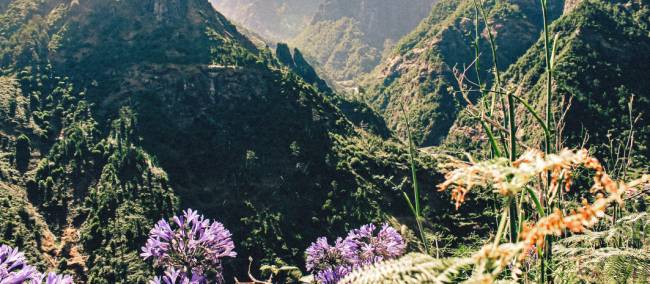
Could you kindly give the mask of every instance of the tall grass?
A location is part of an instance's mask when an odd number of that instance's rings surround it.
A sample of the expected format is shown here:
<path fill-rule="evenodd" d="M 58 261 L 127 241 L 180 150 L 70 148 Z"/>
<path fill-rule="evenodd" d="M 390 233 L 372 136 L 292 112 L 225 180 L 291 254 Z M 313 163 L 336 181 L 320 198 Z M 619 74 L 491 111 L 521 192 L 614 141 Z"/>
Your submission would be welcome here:
<path fill-rule="evenodd" d="M 408 145 L 409 161 L 411 173 L 413 194 L 412 198 L 403 191 L 403 195 L 416 221 L 420 238 L 424 248 L 425 253 L 430 253 L 430 247 L 423 227 L 420 200 L 420 190 L 417 175 L 417 171 L 415 161 L 417 149 L 414 143 L 411 130 L 409 117 L 403 105 L 401 105 L 403 116 L 405 122 L 408 140 Z"/>

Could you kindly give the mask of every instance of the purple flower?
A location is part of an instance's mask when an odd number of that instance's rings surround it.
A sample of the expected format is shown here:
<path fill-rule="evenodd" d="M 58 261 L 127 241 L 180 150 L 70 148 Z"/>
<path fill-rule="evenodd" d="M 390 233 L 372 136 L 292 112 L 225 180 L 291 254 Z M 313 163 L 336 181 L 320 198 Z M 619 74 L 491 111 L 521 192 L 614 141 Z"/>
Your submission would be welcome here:
<path fill-rule="evenodd" d="M 392 259 L 400 256 L 405 253 L 406 244 L 401 235 L 393 228 L 386 224 L 384 224 L 379 232 L 375 235 L 376 228 L 374 224 L 365 225 L 358 229 L 351 231 L 346 238 L 346 244 L 351 245 L 350 250 L 358 251 L 358 261 L 357 265 L 366 265 L 389 259 Z"/>
<path fill-rule="evenodd" d="M 324 237 L 318 238 L 306 251 L 306 267 L 308 271 L 312 272 L 317 282 L 324 284 L 336 283 L 354 269 L 384 260 L 396 258 L 404 254 L 406 247 L 405 241 L 399 233 L 393 228 L 386 224 L 375 234 L 376 226 L 372 224 L 368 224 L 349 232 L 348 236 L 344 239 L 338 238 L 334 246 L 330 245 Z"/>
<path fill-rule="evenodd" d="M 39 272 L 33 267 L 27 264 L 23 253 L 6 245 L 2 245 L 0 248 L 0 284 L 21 284 L 25 283 L 38 284 L 74 284 L 72 277 L 67 275 L 58 275 L 52 272 L 46 275 Z"/>
<path fill-rule="evenodd" d="M 318 271 L 339 266 L 349 266 L 353 264 L 356 256 L 355 252 L 350 250 L 350 246 L 345 243 L 345 241 L 340 238 L 336 241 L 334 246 L 330 245 L 325 237 L 320 237 L 306 250 L 307 257 L 306 262 L 306 267 L 308 271 Z"/>
<path fill-rule="evenodd" d="M 44 277 L 44 282 L 40 282 L 43 284 L 72 284 L 74 283 L 72 277 L 67 275 L 59 275 L 55 273 L 51 272 Z"/>
<path fill-rule="evenodd" d="M 146 260 L 152 258 L 156 267 L 163 267 L 168 270 L 163 277 L 158 279 L 162 283 L 205 283 L 205 270 L 216 270 L 218 278 L 221 278 L 221 260 L 225 257 L 236 257 L 230 231 L 220 223 L 206 218 L 191 209 L 184 211 L 182 216 L 174 216 L 172 226 L 166 220 L 160 220 L 149 233 L 149 238 L 140 255 Z M 182 280 L 186 282 L 177 282 Z"/>
<path fill-rule="evenodd" d="M 198 284 L 207 283 L 205 277 L 198 275 L 193 275 L 190 277 L 178 270 L 171 268 L 165 272 L 165 275 L 161 277 L 156 277 L 148 284 Z"/>
<path fill-rule="evenodd" d="M 33 267 L 27 264 L 23 254 L 17 250 L 6 245 L 2 245 L 0 248 L 0 284 L 17 284 L 29 281 L 37 284 L 41 274 Z"/>
<path fill-rule="evenodd" d="M 353 270 L 348 266 L 337 266 L 332 268 L 327 268 L 323 270 L 318 272 L 315 276 L 316 281 L 321 284 L 336 284 Z"/>

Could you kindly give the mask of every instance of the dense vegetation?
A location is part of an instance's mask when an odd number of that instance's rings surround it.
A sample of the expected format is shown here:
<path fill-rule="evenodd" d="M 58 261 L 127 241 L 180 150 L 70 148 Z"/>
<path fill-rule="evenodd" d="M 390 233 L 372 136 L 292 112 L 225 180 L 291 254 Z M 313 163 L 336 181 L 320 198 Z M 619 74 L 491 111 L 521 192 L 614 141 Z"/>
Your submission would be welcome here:
<path fill-rule="evenodd" d="M 648 134 L 648 119 L 645 110 L 649 108 L 648 81 L 640 78 L 650 69 L 648 54 L 633 52 L 637 50 L 647 50 L 650 45 L 648 14 L 650 10 L 644 5 L 624 6 L 618 3 L 608 4 L 597 1 L 590 1 L 576 7 L 572 11 L 553 23 L 550 32 L 557 35 L 555 65 L 555 82 L 553 88 L 560 99 L 555 102 L 556 120 L 561 121 L 561 129 L 556 130 L 563 132 L 566 140 L 556 142 L 572 146 L 586 143 L 604 159 L 614 161 L 623 156 L 633 155 L 629 158 L 637 163 L 634 168 L 647 167 L 647 159 L 650 155 L 647 148 Z M 543 39 L 539 39 L 504 75 L 508 88 L 519 94 L 539 112 L 544 111 L 544 62 L 539 59 L 544 52 Z M 476 150 L 479 143 L 471 138 L 482 134 L 467 135 L 473 131 L 481 133 L 467 113 L 463 113 L 456 123 L 447 140 L 446 145 L 459 145 Z M 541 145 L 543 134 L 540 128 L 534 126 L 534 118 L 520 105 L 519 119 L 522 126 L 517 135 L 534 144 Z M 629 148 L 626 153 L 620 152 L 621 147 Z M 565 110 L 567 115 L 561 115 Z"/>
<path fill-rule="evenodd" d="M 408 186 L 407 152 L 397 143 L 384 140 L 351 123 L 336 105 L 336 97 L 322 93 L 301 78 L 313 73 L 294 51 L 295 71 L 279 67 L 268 50 L 258 50 L 205 1 L 86 1 L 82 2 L 15 0 L 2 13 L 2 89 L 1 93 L 2 183 L 13 192 L 3 204 L 3 212 L 20 212 L 21 203 L 34 206 L 19 218 L 1 222 L 2 242 L 25 250 L 31 263 L 75 275 L 76 280 L 91 283 L 143 283 L 155 272 L 137 255 L 155 221 L 190 206 L 230 227 L 240 255 L 252 256 L 256 262 L 303 265 L 303 251 L 316 236 L 338 234 L 356 226 L 393 217 L 406 224 L 414 222 L 401 195 Z M 468 232 L 478 215 L 466 217 L 463 223 L 451 221 L 459 216 L 449 207 L 447 198 L 432 193 L 437 177 L 432 169 L 435 159 L 418 158 L 422 184 L 428 185 L 423 212 L 431 218 L 426 230 L 440 232 L 441 248 L 456 243 L 451 231 Z M 227 276 L 246 273 L 246 257 L 224 263 Z M 39 227 L 37 236 L 17 234 Z M 355 110 L 354 103 L 340 104 Z"/>
<path fill-rule="evenodd" d="M 413 124 L 416 143 L 423 146 L 439 145 L 448 132 L 464 102 L 456 99 L 454 91 L 458 86 L 454 74 L 454 68 L 462 71 L 464 66 L 472 66 L 475 50 L 475 31 L 479 31 L 478 51 L 481 55 L 479 61 L 481 77 L 486 78 L 492 65 L 488 36 L 484 24 L 475 25 L 475 10 L 472 1 L 443 0 L 435 4 L 428 19 L 401 41 L 383 63 L 375 69 L 364 84 L 366 91 L 364 95 L 385 118 L 390 128 L 394 129 L 400 137 L 405 137 L 405 125 L 401 119 L 402 107 L 415 117 Z M 493 31 L 498 53 L 499 70 L 505 70 L 513 63 L 535 42 L 542 28 L 541 13 L 536 1 L 522 0 L 511 1 L 485 1 L 486 16 L 493 22 Z M 561 14 L 563 6 L 561 1 L 550 1 L 549 18 L 553 19 Z M 475 72 L 470 72 L 468 76 L 471 81 L 476 82 Z"/>

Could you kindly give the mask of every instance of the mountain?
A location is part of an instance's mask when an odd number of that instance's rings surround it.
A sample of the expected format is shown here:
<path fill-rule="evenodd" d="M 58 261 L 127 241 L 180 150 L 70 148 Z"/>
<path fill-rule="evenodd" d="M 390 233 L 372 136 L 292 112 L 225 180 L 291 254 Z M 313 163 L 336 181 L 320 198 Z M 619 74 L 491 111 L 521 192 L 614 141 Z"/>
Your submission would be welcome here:
<path fill-rule="evenodd" d="M 363 74 L 370 71 L 380 62 L 384 50 L 391 48 L 398 40 L 418 25 L 419 22 L 427 16 L 435 0 L 415 0 L 403 1 L 381 0 L 326 0 L 321 5 L 310 23 L 289 43 L 299 48 L 315 60 L 331 78 L 337 81 L 345 81 L 354 79 Z"/>
<path fill-rule="evenodd" d="M 636 1 L 590 1 L 573 1 L 567 8 L 564 15 L 553 23 L 550 33 L 558 35 L 553 88 L 555 121 L 561 120 L 563 111 L 568 108 L 560 129 L 564 146 L 575 147 L 585 144 L 606 161 L 612 161 L 611 172 L 616 170 L 614 163 L 630 154 L 636 162 L 629 167 L 646 168 L 650 152 L 646 142 L 650 139 L 649 118 L 650 101 L 649 82 L 643 78 L 650 70 L 650 16 L 650 5 Z M 546 84 L 543 42 L 540 38 L 527 52 L 514 63 L 504 75 L 509 89 L 519 96 L 526 99 L 538 113 L 545 113 Z M 463 111 L 444 144 L 449 146 L 464 145 L 469 149 L 482 149 L 480 138 L 484 136 L 481 130 L 474 127 L 476 121 Z M 517 111 L 520 127 L 517 136 L 533 145 L 541 145 L 544 132 L 535 124 L 533 116 L 521 106 Z M 629 148 L 630 136 L 634 145 Z"/>
<path fill-rule="evenodd" d="M 297 35 L 310 22 L 323 0 L 210 0 L 214 7 L 230 19 L 259 34 L 268 40 L 277 41 L 285 41 Z"/>
<path fill-rule="evenodd" d="M 0 16 L 0 212 L 0 242 L 19 247 L 40 267 L 73 274 L 79 283 L 146 283 L 155 271 L 138 255 L 154 222 L 191 207 L 231 229 L 240 258 L 226 264 L 226 272 L 245 278 L 248 255 L 258 263 L 303 265 L 303 251 L 319 236 L 340 235 L 351 228 L 367 222 L 382 222 L 391 216 L 411 226 L 414 221 L 401 193 L 410 187 L 407 151 L 398 142 L 385 140 L 354 125 L 334 103 L 332 97 L 320 91 L 300 77 L 312 73 L 294 52 L 291 57 L 296 71 L 280 66 L 270 50 L 257 48 L 205 0 L 125 0 L 119 1 L 11 0 Z M 464 232 L 489 226 L 493 218 L 475 214 L 469 220 L 452 210 L 448 194 L 433 190 L 439 175 L 434 172 L 435 159 L 421 155 L 416 158 L 428 231 L 448 235 L 441 243 L 441 247 L 459 242 Z M 470 207 L 480 212 L 485 208 L 478 203 Z"/>
<path fill-rule="evenodd" d="M 317 89 L 328 97 L 335 106 L 339 108 L 351 123 L 385 139 L 391 138 L 391 133 L 382 117 L 365 103 L 357 99 L 337 94 L 331 89 L 325 80 L 321 79 L 314 68 L 309 63 L 298 49 L 294 47 L 293 54 L 285 43 L 278 43 L 276 49 L 276 56 L 280 64 L 292 70 L 306 82 L 313 85 Z"/>
<path fill-rule="evenodd" d="M 445 0 L 435 4 L 429 16 L 412 32 L 400 41 L 394 49 L 373 72 L 364 79 L 365 98 L 385 117 L 389 127 L 396 131 L 401 137 L 405 137 L 402 106 L 413 118 L 413 132 L 417 143 L 423 146 L 429 146 L 441 144 L 463 104 L 454 98 L 454 90 L 458 90 L 453 71 L 456 68 L 462 70 L 463 66 L 470 66 L 474 60 L 475 54 L 474 46 L 476 25 L 473 1 Z M 538 1 L 530 0 L 509 0 L 507 1 L 484 1 L 484 7 L 492 27 L 496 44 L 500 71 L 505 70 L 521 56 L 534 44 L 542 28 L 541 11 Z M 480 35 L 479 51 L 482 78 L 488 78 L 492 64 L 487 32 L 482 20 L 478 28 Z M 549 1 L 549 16 L 551 20 L 557 18 L 563 11 L 563 1 Z M 474 72 L 469 73 L 468 78 L 475 82 Z"/>

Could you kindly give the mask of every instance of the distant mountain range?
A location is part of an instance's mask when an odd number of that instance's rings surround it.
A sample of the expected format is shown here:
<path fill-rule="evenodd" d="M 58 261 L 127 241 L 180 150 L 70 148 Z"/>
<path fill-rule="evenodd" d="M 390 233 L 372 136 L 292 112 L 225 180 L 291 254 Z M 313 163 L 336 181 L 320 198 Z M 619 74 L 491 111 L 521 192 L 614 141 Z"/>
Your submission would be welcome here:
<path fill-rule="evenodd" d="M 257 33 L 271 41 L 286 41 L 292 38 L 302 31 L 311 21 L 323 0 L 210 0 L 213 6 L 221 13 L 245 27 Z"/>
<path fill-rule="evenodd" d="M 404 1 L 382 0 L 326 0 L 320 7 L 308 26 L 289 43 L 298 47 L 317 61 L 328 75 L 337 81 L 353 80 L 370 71 L 380 62 L 383 52 L 393 47 L 397 41 L 413 29 L 428 15 L 432 5 L 437 0 L 412 0 Z"/>

